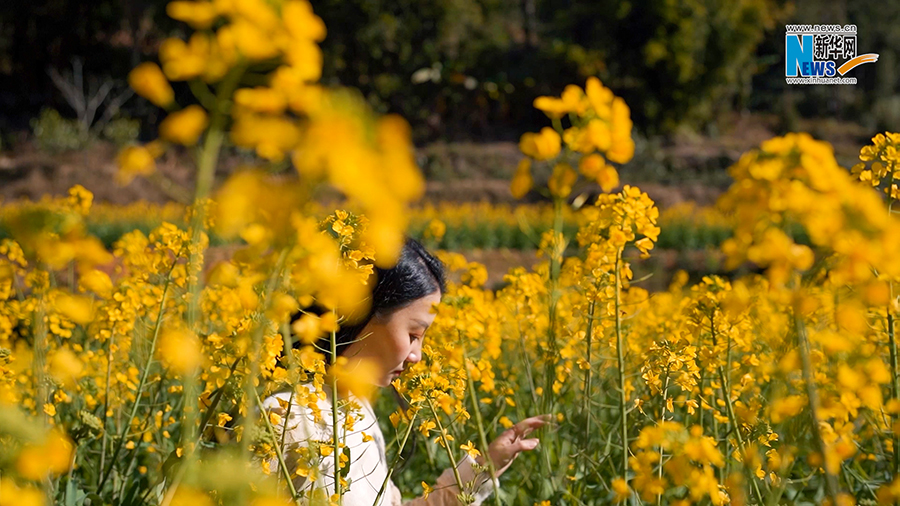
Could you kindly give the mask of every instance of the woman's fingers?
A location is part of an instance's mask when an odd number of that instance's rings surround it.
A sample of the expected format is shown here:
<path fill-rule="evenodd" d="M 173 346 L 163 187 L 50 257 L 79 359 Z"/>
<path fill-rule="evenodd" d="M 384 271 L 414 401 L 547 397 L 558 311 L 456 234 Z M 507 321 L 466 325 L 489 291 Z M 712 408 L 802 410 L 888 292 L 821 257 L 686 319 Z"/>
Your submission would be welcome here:
<path fill-rule="evenodd" d="M 520 452 L 533 450 L 539 445 L 539 439 L 535 438 L 524 439 L 527 435 L 536 429 L 544 426 L 552 420 L 551 415 L 539 415 L 522 420 L 505 431 L 489 445 L 488 456 L 497 468 L 497 476 L 501 475 Z"/>
<path fill-rule="evenodd" d="M 516 452 L 528 451 L 533 450 L 537 447 L 539 443 L 539 439 L 535 438 L 531 438 L 529 439 L 523 439 L 516 442 L 515 445 Z"/>
<path fill-rule="evenodd" d="M 532 431 L 545 425 L 551 421 L 551 415 L 546 414 L 528 418 L 521 421 L 514 425 L 515 433 L 517 437 L 524 437 L 531 433 Z"/>

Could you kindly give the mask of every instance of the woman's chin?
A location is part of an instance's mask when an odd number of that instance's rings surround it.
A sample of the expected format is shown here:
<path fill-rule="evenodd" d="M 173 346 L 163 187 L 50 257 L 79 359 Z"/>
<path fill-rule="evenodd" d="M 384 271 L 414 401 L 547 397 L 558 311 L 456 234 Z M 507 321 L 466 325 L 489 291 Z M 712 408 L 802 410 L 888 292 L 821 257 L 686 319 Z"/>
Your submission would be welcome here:
<path fill-rule="evenodd" d="M 401 373 L 391 372 L 386 375 L 381 381 L 380 386 L 385 387 L 391 386 L 394 380 L 400 377 Z"/>

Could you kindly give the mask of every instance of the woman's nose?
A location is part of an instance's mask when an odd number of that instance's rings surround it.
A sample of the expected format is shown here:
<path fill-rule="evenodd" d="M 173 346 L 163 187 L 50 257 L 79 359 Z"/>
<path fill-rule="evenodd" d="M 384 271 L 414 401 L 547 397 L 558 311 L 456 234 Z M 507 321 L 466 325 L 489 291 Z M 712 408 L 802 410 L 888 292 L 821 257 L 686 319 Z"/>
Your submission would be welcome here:
<path fill-rule="evenodd" d="M 421 340 L 416 340 L 415 344 L 414 344 L 409 353 L 406 361 L 410 363 L 415 363 L 420 361 L 422 357 L 421 344 Z"/>

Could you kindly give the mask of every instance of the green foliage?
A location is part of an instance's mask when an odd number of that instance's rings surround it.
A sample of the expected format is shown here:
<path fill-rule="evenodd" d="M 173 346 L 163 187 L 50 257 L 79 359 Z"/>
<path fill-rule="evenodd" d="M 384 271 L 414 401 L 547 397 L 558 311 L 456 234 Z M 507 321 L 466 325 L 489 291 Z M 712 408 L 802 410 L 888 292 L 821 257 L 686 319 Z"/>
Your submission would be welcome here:
<path fill-rule="evenodd" d="M 637 124 L 652 132 L 671 131 L 681 126 L 700 128 L 748 98 L 751 77 L 761 68 L 756 65 L 756 47 L 772 34 L 784 14 L 780 0 L 655 0 L 637 3 L 618 0 L 561 4 L 534 0 L 535 13 L 530 15 L 519 5 L 493 1 L 449 0 L 422 2 L 349 1 L 321 3 L 315 7 L 328 26 L 342 26 L 339 32 L 332 30 L 324 44 L 326 78 L 358 86 L 379 109 L 399 112 L 415 122 L 422 136 L 467 137 L 497 123 L 515 125 L 536 120 L 526 108 L 537 94 L 558 94 L 564 85 L 596 75 L 633 106 Z"/>
<path fill-rule="evenodd" d="M 672 249 L 680 251 L 697 249 L 718 248 L 721 243 L 732 235 L 732 230 L 728 227 L 711 224 L 696 223 L 691 220 L 669 222 L 666 227 L 661 229 L 657 245 L 659 249 Z"/>
<path fill-rule="evenodd" d="M 134 141 L 138 137 L 140 130 L 140 120 L 121 117 L 111 120 L 103 127 L 101 132 L 96 132 L 94 128 L 86 131 L 78 120 L 62 117 L 59 112 L 51 108 L 44 108 L 38 117 L 31 121 L 32 132 L 40 150 L 51 154 L 55 154 L 67 151 L 82 149 L 95 139 L 100 138 L 110 141 L 118 146 L 122 146 Z"/>
<path fill-rule="evenodd" d="M 133 142 L 138 138 L 140 131 L 140 121 L 135 119 L 123 118 L 112 119 L 102 130 L 102 136 L 106 139 L 112 142 L 118 146 L 123 146 Z"/>
<path fill-rule="evenodd" d="M 894 27 L 899 4 L 869 0 L 840 4 L 803 0 L 788 3 L 784 0 L 650 0 L 643 2 L 616 0 L 553 2 L 542 0 L 503 2 L 496 0 L 324 0 L 314 2 L 314 8 L 330 28 L 324 44 L 324 82 L 357 86 L 378 110 L 400 113 L 411 121 L 418 140 L 512 139 L 544 120 L 529 107 L 536 95 L 559 94 L 565 85 L 596 75 L 631 105 L 637 128 L 645 133 L 665 133 L 685 126 L 696 129 L 713 126 L 726 112 L 745 109 L 783 111 L 788 115 L 813 116 L 825 114 L 886 125 L 897 118 L 898 81 L 895 73 L 899 32 Z M 46 74 L 47 67 L 63 67 L 74 57 L 84 58 L 86 75 L 110 72 L 122 76 L 161 37 L 175 33 L 180 25 L 166 18 L 163 0 L 64 2 L 40 0 L 33 2 L 6 2 L 0 9 L 0 23 L 10 29 L 0 34 L 0 82 L 7 93 L 25 98 L 5 114 L 29 118 L 37 112 L 23 104 L 39 103 L 35 97 L 57 94 Z M 866 84 L 849 88 L 812 87 L 793 97 L 786 90 L 779 66 L 784 61 L 781 25 L 791 23 L 856 23 L 860 27 L 859 48 L 880 53 L 880 63 L 855 71 Z M 130 116 L 157 120 L 137 100 L 128 104 Z M 132 43 L 111 45 L 115 34 L 125 34 Z M 17 23 L 19 19 L 41 19 L 40 24 Z M 35 54 L 33 47 L 49 48 Z"/>
<path fill-rule="evenodd" d="M 569 59 L 578 65 L 579 75 L 595 73 L 632 106 L 633 117 L 649 131 L 671 131 L 681 126 L 698 128 L 714 121 L 723 112 L 733 109 L 736 102 L 746 102 L 750 89 L 750 80 L 759 69 L 755 62 L 757 46 L 767 38 L 774 36 L 774 29 L 784 16 L 780 1 L 770 0 L 658 0 L 643 2 L 609 0 L 580 5 L 561 12 L 548 4 L 548 15 L 554 11 L 553 31 L 561 37 L 560 51 L 565 51 Z"/>
<path fill-rule="evenodd" d="M 38 117 L 32 120 L 31 125 L 35 140 L 41 150 L 52 154 L 70 150 L 80 149 L 86 146 L 90 139 L 90 134 L 81 128 L 77 120 L 64 118 L 55 109 L 44 108 Z"/>
<path fill-rule="evenodd" d="M 414 221 L 407 232 L 410 236 L 426 243 L 430 248 L 454 251 L 463 251 L 475 249 L 497 249 L 526 250 L 535 249 L 541 234 L 552 227 L 552 223 L 534 223 L 525 231 L 517 224 L 504 220 L 476 219 L 458 224 L 448 224 L 444 235 L 438 240 L 426 237 L 425 230 L 428 223 Z M 715 248 L 732 235 L 732 230 L 725 225 L 705 222 L 686 217 L 667 221 L 661 231 L 657 245 L 661 249 L 670 249 L 680 251 Z M 108 248 L 127 232 L 139 230 L 146 234 L 161 224 L 163 220 L 158 217 L 138 218 L 130 216 L 121 220 L 109 219 L 87 219 L 88 233 L 97 237 Z M 563 227 L 564 235 L 573 241 L 578 228 L 577 223 L 565 223 Z M 212 233 L 209 241 L 213 245 L 229 244 L 225 240 Z M 8 231 L 0 219 L 0 238 L 10 237 Z M 802 242 L 805 237 L 802 230 L 796 229 L 792 234 Z"/>

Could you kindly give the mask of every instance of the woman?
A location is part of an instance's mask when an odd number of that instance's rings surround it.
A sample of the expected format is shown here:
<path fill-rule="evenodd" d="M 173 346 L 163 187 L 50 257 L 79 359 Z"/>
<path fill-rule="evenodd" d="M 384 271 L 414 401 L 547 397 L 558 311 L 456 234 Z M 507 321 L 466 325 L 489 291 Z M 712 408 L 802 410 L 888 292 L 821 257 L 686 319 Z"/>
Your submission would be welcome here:
<path fill-rule="evenodd" d="M 372 304 L 366 317 L 358 324 L 341 328 L 337 334 L 338 354 L 347 358 L 349 370 L 363 361 L 377 365 L 375 384 L 387 388 L 407 365 L 421 360 L 422 346 L 425 332 L 436 316 L 431 307 L 439 303 L 445 290 L 443 265 L 414 239 L 407 239 L 397 264 L 389 269 L 376 268 L 377 282 L 372 291 Z M 350 506 L 374 506 L 390 469 L 385 454 L 385 441 L 369 401 L 349 394 L 349 400 L 361 405 L 362 420 L 354 420 L 352 428 L 340 432 L 349 451 L 349 473 L 344 477 L 350 485 L 343 497 L 344 504 Z M 332 394 L 326 386 L 327 398 L 318 404 L 325 422 L 315 423 L 309 410 L 294 403 L 288 409 L 291 393 L 275 394 L 264 401 L 264 408 L 281 416 L 288 416 L 284 438 L 284 457 L 298 492 L 313 485 L 307 477 L 319 475 L 315 487 L 334 491 L 334 458 L 322 459 L 318 470 L 303 469 L 300 454 L 309 441 L 332 441 L 331 406 Z M 467 456 L 458 464 L 456 474 L 449 468 L 441 474 L 429 495 L 404 503 L 396 486 L 389 480 L 377 506 L 459 505 L 457 475 L 476 505 L 490 496 L 495 480 L 489 478 L 482 455 L 477 460 Z M 489 445 L 487 453 L 496 470 L 495 479 L 503 473 L 520 452 L 534 449 L 539 442 L 537 438 L 524 439 L 529 433 L 545 424 L 549 418 L 542 416 L 523 420 L 503 433 Z M 327 344 L 321 343 L 320 349 L 330 349 L 330 339 Z M 344 426 L 345 418 L 341 417 L 339 427 Z M 299 465 L 301 473 L 295 477 Z"/>

